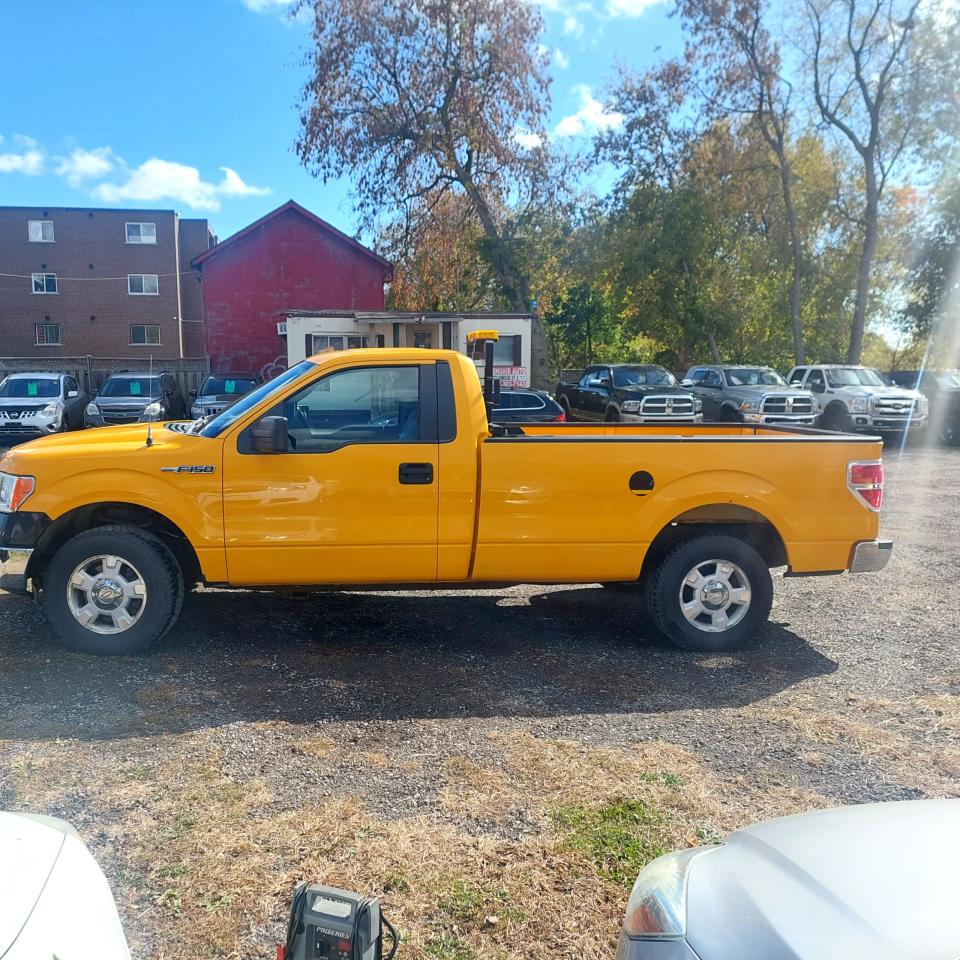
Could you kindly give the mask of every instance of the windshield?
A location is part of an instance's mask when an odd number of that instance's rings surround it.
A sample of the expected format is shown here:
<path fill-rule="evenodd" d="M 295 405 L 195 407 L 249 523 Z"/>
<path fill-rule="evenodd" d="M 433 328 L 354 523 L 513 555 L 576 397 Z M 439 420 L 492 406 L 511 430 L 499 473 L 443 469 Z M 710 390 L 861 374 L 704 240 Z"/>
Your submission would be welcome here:
<path fill-rule="evenodd" d="M 100 388 L 98 396 L 114 398 L 145 398 L 159 396 L 161 392 L 160 379 L 155 377 L 123 377 L 108 379 Z"/>
<path fill-rule="evenodd" d="M 786 382 L 781 375 L 771 368 L 738 368 L 724 371 L 728 386 L 745 386 L 766 385 L 787 386 Z"/>
<path fill-rule="evenodd" d="M 653 366 L 649 367 L 641 366 L 637 367 L 613 367 L 613 381 L 615 386 L 623 387 L 636 385 L 640 386 L 651 385 L 676 386 L 676 380 L 665 368 Z"/>
<path fill-rule="evenodd" d="M 943 372 L 935 375 L 935 380 L 941 388 L 948 389 L 960 388 L 960 373 L 952 372 Z"/>
<path fill-rule="evenodd" d="M 869 368 L 850 368 L 826 369 L 827 384 L 832 387 L 851 386 L 880 386 L 889 385 L 889 381 L 877 371 Z"/>
<path fill-rule="evenodd" d="M 305 373 L 317 366 L 310 361 L 304 360 L 272 380 L 259 386 L 215 417 L 208 421 L 198 420 L 197 425 L 204 424 L 198 432 L 202 436 L 210 438 L 219 436 L 222 432 L 253 408 L 273 394 L 278 392 Z"/>
<path fill-rule="evenodd" d="M 255 379 L 248 377 L 207 377 L 198 392 L 198 396 L 241 396 L 252 390 L 256 383 Z"/>
<path fill-rule="evenodd" d="M 0 398 L 57 398 L 61 392 L 58 379 L 7 378 L 0 385 Z"/>

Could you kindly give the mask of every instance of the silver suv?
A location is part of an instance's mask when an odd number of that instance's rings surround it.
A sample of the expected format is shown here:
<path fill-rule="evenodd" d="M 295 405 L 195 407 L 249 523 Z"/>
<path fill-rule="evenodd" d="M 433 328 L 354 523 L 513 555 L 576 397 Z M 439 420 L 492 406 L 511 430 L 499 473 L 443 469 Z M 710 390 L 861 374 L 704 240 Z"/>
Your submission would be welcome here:
<path fill-rule="evenodd" d="M 691 368 L 682 382 L 683 386 L 690 387 L 703 404 L 704 419 L 710 421 L 768 424 L 774 423 L 813 426 L 817 419 L 816 402 L 809 392 L 790 386 L 778 372 L 768 367 L 740 365 L 705 365 Z"/>
<path fill-rule="evenodd" d="M 72 375 L 53 373 L 16 373 L 9 375 L 0 382 L 0 443 L 7 444 L 82 427 L 84 408 L 88 397 Z"/>
<path fill-rule="evenodd" d="M 895 386 L 877 370 L 858 365 L 820 364 L 809 366 L 797 366 L 791 370 L 788 379 L 792 385 L 802 386 L 811 391 L 816 400 L 821 417 L 820 424 L 824 429 L 840 431 L 903 431 L 907 429 L 921 429 L 926 426 L 928 417 L 928 401 L 919 391 Z"/>

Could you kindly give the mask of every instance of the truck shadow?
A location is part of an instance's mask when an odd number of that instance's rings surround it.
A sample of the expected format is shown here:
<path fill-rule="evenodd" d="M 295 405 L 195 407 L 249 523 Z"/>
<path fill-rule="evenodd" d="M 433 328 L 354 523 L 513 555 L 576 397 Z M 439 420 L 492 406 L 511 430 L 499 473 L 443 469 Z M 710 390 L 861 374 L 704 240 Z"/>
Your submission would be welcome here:
<path fill-rule="evenodd" d="M 650 625 L 638 612 L 641 600 L 634 589 L 607 590 L 588 585 L 527 591 L 505 590 L 442 594 L 324 593 L 300 600 L 263 593 L 206 593 L 189 597 L 178 625 L 152 654 L 137 658 L 99 658 L 63 652 L 39 611 L 28 603 L 0 594 L 0 739 L 73 738 L 95 740 L 182 732 L 236 722 L 436 719 L 468 717 L 540 717 L 600 713 L 636 713 L 744 706 L 805 680 L 833 672 L 838 667 L 782 624 L 771 624 L 761 645 L 732 654 L 710 655 L 681 651 L 654 639 Z"/>

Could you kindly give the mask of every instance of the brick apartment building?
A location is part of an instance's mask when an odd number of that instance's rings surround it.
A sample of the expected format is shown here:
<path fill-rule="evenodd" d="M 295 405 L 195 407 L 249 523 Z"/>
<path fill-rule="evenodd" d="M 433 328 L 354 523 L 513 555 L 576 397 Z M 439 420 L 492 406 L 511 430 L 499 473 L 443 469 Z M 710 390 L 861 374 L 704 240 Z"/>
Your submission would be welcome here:
<path fill-rule="evenodd" d="M 190 262 L 217 242 L 205 219 L 186 219 L 169 210 L 117 210 L 93 208 L 0 207 L 0 358 L 133 358 L 150 356 L 155 360 L 204 357 L 203 312 L 199 275 Z"/>

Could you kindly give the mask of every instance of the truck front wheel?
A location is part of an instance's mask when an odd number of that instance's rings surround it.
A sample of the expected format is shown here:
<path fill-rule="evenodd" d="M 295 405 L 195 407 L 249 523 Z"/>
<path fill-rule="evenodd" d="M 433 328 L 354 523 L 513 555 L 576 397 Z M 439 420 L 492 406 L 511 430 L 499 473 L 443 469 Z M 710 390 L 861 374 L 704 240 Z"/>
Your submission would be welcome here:
<path fill-rule="evenodd" d="M 43 580 L 43 599 L 46 616 L 65 645 L 82 652 L 101 654 L 126 655 L 143 652 L 160 639 L 174 623 L 181 609 L 184 592 L 183 577 L 174 555 L 159 538 L 136 527 L 106 526 L 84 531 L 66 542 L 53 556 Z"/>
<path fill-rule="evenodd" d="M 737 648 L 751 641 L 767 622 L 772 603 L 773 587 L 768 565 L 757 551 L 744 541 L 726 535 L 707 535 L 686 540 L 673 549 L 651 573 L 647 582 L 647 599 L 650 615 L 659 629 L 678 646 L 698 651 L 719 652 Z"/>

